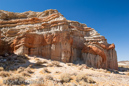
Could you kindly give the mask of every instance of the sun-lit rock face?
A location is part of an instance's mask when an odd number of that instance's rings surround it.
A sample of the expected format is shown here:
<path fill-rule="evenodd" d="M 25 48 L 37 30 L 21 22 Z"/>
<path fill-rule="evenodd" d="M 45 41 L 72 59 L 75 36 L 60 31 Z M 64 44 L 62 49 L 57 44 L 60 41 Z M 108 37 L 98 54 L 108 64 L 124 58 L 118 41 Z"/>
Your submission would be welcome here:
<path fill-rule="evenodd" d="M 41 56 L 48 59 L 56 60 L 64 62 L 76 62 L 79 60 L 83 61 L 83 62 L 89 66 L 99 68 L 105 68 L 118 69 L 117 59 L 117 55 L 115 49 L 115 45 L 113 44 L 108 44 L 107 41 L 104 36 L 102 36 L 94 29 L 89 27 L 85 24 L 80 23 L 75 21 L 66 20 L 66 18 L 56 10 L 54 10 L 50 9 L 43 12 L 36 12 L 30 11 L 22 13 L 15 13 L 1 10 L 0 13 L 0 27 L 1 31 L 0 50 L 0 54 L 9 53 L 14 53 L 20 55 L 29 54 L 27 55 L 32 55 Z"/>

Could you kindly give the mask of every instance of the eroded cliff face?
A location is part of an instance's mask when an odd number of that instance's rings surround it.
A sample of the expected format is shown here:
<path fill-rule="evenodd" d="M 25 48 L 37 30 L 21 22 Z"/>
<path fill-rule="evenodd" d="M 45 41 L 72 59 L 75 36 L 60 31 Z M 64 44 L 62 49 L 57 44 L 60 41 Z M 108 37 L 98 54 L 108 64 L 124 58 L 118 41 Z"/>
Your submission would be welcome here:
<path fill-rule="evenodd" d="M 44 57 L 44 58 L 56 60 L 64 62 L 74 62 L 78 60 L 82 60 L 83 62 L 89 66 L 99 68 L 103 68 L 118 69 L 117 59 L 117 55 L 115 49 L 115 45 L 113 44 L 108 44 L 107 41 L 104 36 L 102 36 L 94 29 L 89 27 L 88 28 L 86 24 L 82 24 L 78 22 L 74 21 L 66 20 L 66 18 L 56 10 L 47 10 L 43 12 L 36 12 L 30 11 L 22 13 L 15 13 L 4 11 L 0 11 L 0 27 L 1 31 L 0 50 L 0 54 L 9 53 L 14 53 L 20 55 L 24 55 L 24 54 L 40 56 Z"/>

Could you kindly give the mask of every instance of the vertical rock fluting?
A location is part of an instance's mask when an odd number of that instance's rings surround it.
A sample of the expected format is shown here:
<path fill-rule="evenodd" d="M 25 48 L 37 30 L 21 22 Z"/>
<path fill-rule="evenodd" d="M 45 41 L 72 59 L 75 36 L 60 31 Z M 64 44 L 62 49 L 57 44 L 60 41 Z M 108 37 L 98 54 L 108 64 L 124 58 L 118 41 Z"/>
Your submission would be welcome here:
<path fill-rule="evenodd" d="M 47 10 L 43 12 L 36 12 L 30 11 L 22 13 L 16 13 L 5 11 L 0 11 L 0 19 L 1 38 L 0 43 L 1 45 L 0 49 L 1 53 L 0 54 L 9 53 L 14 53 L 19 55 L 23 55 L 25 54 L 39 56 L 49 59 L 56 60 L 64 62 L 75 62 L 79 61 L 83 62 L 89 66 L 97 68 L 103 68 L 118 69 L 117 59 L 117 55 L 115 49 L 115 45 L 113 44 L 108 44 L 107 41 L 104 36 L 101 36 L 97 31 L 92 28 L 86 26 L 86 24 L 82 24 L 78 22 L 74 21 L 66 20 L 66 18 L 64 18 L 62 14 L 61 14 L 56 10 L 54 10 L 50 9 L 52 10 Z"/>

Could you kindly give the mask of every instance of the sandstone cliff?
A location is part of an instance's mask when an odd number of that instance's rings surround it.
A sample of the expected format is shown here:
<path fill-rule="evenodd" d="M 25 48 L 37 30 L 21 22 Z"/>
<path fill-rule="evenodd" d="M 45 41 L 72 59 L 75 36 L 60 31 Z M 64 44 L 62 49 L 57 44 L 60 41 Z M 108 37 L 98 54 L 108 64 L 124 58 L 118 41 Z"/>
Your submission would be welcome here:
<path fill-rule="evenodd" d="M 14 53 L 20 55 L 29 54 L 27 55 L 32 55 L 41 56 L 48 59 L 56 60 L 64 62 L 77 62 L 75 61 L 80 60 L 82 61 L 89 66 L 99 68 L 103 68 L 118 69 L 117 59 L 117 55 L 115 49 L 115 45 L 113 44 L 108 44 L 107 41 L 104 36 L 102 36 L 94 29 L 89 27 L 85 24 L 80 23 L 75 21 L 66 20 L 66 18 L 56 10 L 54 10 L 50 9 L 43 12 L 36 12 L 30 11 L 22 13 L 15 13 L 1 10 L 0 13 L 0 27 L 1 31 L 0 50 L 0 54 L 10 53 Z"/>

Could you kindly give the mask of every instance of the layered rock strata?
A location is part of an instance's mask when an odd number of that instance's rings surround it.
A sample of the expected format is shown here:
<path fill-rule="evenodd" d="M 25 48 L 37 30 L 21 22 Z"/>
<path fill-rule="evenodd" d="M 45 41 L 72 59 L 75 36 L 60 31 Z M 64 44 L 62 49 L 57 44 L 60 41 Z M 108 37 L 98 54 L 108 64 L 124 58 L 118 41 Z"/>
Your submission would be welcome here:
<path fill-rule="evenodd" d="M 16 13 L 5 11 L 0 11 L 0 25 L 1 33 L 0 50 L 0 54 L 9 53 L 14 53 L 18 55 L 24 55 L 24 54 L 40 56 L 49 59 L 56 60 L 64 62 L 74 62 L 78 60 L 79 59 L 89 66 L 99 68 L 103 68 L 118 69 L 117 59 L 117 55 L 115 49 L 115 45 L 113 44 L 108 44 L 107 41 L 104 36 L 102 36 L 94 29 L 89 27 L 85 24 L 80 23 L 75 21 L 66 20 L 66 18 L 56 10 L 47 10 L 43 12 L 36 12 L 30 11 L 22 13 Z"/>

